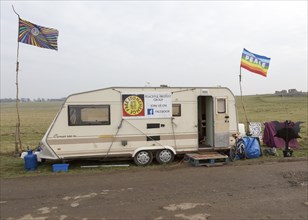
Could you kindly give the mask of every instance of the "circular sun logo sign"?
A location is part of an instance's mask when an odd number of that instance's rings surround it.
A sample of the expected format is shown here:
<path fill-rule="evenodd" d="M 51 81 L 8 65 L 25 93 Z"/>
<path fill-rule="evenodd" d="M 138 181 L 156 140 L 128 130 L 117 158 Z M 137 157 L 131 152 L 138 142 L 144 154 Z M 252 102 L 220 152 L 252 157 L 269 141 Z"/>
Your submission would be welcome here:
<path fill-rule="evenodd" d="M 39 35 L 39 31 L 38 28 L 35 27 L 31 29 L 31 34 L 35 36 Z"/>
<path fill-rule="evenodd" d="M 131 96 L 126 97 L 123 102 L 123 108 L 125 115 L 130 116 L 143 116 L 144 114 L 144 106 L 143 99 L 140 97 L 135 95 L 131 95 Z"/>

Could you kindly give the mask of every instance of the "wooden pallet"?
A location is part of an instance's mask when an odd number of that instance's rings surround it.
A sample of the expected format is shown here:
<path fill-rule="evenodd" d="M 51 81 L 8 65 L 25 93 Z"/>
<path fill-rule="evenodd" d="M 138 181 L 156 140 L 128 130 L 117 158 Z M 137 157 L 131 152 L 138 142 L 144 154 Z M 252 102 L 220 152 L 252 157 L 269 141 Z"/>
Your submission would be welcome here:
<path fill-rule="evenodd" d="M 190 163 L 194 166 L 208 166 L 206 167 L 215 166 L 220 166 L 225 164 L 229 162 L 229 158 L 227 155 L 223 155 L 216 152 L 208 152 L 200 154 L 196 153 L 190 154 L 186 154 L 186 157 Z"/>

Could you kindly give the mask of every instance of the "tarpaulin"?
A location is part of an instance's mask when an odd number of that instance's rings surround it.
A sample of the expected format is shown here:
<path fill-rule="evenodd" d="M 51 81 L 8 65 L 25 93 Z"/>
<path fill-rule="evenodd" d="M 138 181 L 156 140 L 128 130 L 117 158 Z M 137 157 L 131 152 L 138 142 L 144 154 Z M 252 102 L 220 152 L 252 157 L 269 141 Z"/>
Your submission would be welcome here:
<path fill-rule="evenodd" d="M 273 122 L 265 122 L 264 125 L 265 126 L 263 136 L 263 143 L 269 147 L 284 148 L 286 144 L 283 138 L 280 138 L 275 136 L 277 132 L 276 127 L 277 122 L 271 121 Z M 296 139 L 291 139 L 289 142 L 288 146 L 291 148 L 298 148 L 299 146 L 299 145 Z M 282 126 L 284 123 L 285 122 L 281 122 Z"/>
<path fill-rule="evenodd" d="M 253 158 L 257 158 L 261 156 L 261 152 L 260 145 L 258 138 L 254 137 L 244 137 L 242 138 L 245 146 L 246 156 L 246 157 L 250 159 Z"/>

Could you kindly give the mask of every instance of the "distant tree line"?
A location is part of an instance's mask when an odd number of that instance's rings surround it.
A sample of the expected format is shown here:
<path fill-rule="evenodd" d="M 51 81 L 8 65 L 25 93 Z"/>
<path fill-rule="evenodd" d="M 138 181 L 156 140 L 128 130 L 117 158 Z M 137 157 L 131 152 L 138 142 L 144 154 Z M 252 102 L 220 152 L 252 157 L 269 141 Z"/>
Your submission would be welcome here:
<path fill-rule="evenodd" d="M 19 98 L 20 102 L 62 102 L 67 98 L 39 98 L 35 99 L 25 98 Z M 7 103 L 16 102 L 16 99 L 10 98 L 4 98 L 2 99 L 1 97 L 0 102 L 3 103 Z"/>
<path fill-rule="evenodd" d="M 303 96 L 307 95 L 307 92 L 298 91 L 295 89 L 289 89 L 287 90 L 275 91 L 275 95 L 284 96 Z"/>

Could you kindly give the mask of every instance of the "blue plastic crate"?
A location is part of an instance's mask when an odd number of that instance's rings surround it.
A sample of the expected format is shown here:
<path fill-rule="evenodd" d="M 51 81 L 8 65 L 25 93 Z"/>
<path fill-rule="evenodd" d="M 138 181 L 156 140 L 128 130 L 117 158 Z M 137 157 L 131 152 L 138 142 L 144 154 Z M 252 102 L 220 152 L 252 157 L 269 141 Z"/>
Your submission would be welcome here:
<path fill-rule="evenodd" d="M 68 170 L 69 164 L 53 164 L 53 172 L 67 172 Z"/>

